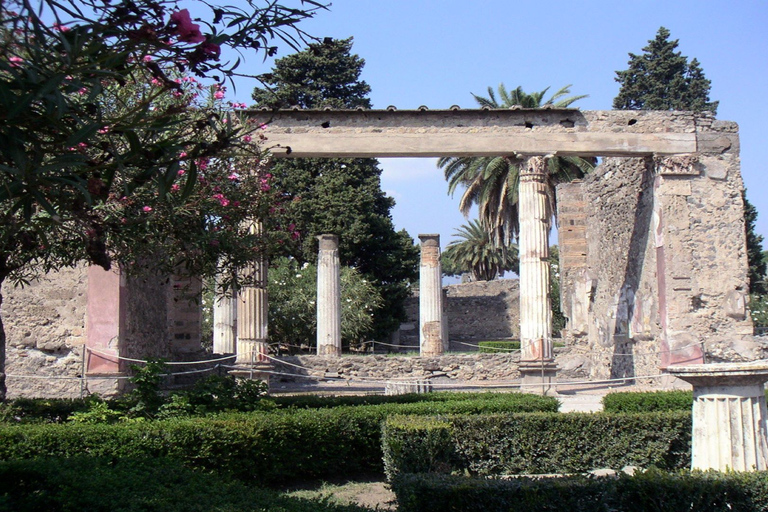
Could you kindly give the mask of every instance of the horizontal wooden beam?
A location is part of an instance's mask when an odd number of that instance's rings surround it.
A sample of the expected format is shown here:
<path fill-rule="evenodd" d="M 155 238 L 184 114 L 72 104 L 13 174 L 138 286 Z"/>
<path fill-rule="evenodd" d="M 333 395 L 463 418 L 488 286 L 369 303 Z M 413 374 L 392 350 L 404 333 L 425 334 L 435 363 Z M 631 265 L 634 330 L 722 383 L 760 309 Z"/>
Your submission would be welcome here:
<path fill-rule="evenodd" d="M 395 111 L 366 110 L 360 111 L 310 110 L 250 111 L 253 122 L 265 125 L 266 144 L 275 157 L 334 157 L 339 158 L 362 157 L 467 157 L 508 155 L 517 153 L 525 155 L 636 156 L 690 154 L 697 151 L 696 116 L 686 112 L 617 111 L 581 111 L 570 109 L 524 109 L 516 110 L 487 110 Z"/>

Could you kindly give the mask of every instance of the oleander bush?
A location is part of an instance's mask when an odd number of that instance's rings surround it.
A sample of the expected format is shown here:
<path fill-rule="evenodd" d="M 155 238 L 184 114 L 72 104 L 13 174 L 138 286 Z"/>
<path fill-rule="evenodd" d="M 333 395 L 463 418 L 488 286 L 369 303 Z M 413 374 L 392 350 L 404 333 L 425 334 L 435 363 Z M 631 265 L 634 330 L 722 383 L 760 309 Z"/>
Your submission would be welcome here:
<path fill-rule="evenodd" d="M 693 395 L 692 391 L 677 390 L 671 391 L 639 392 L 620 392 L 610 393 L 604 396 L 602 400 L 604 412 L 620 412 L 635 413 L 669 411 L 691 411 L 693 402 Z"/>
<path fill-rule="evenodd" d="M 402 473 L 426 472 L 445 473 L 455 472 L 482 475 L 569 473 L 583 472 L 598 468 L 620 469 L 625 466 L 658 467 L 671 470 L 686 468 L 690 462 L 691 414 L 682 412 L 639 414 L 560 414 L 542 413 L 520 414 L 493 414 L 473 416 L 448 416 L 429 418 L 389 417 L 384 425 L 382 437 L 385 471 L 389 477 Z"/>
<path fill-rule="evenodd" d="M 398 512 L 440 512 L 451 510 L 466 512 L 638 512 L 661 511 L 732 512 L 755 512 L 768 510 L 768 472 L 740 473 L 700 472 L 666 472 L 655 468 L 631 476 L 620 473 L 617 477 L 598 477 L 576 476 L 549 478 L 518 478 L 503 480 L 436 474 L 402 474 L 397 476 L 391 484 L 399 505 Z"/>
<path fill-rule="evenodd" d="M 197 472 L 181 466 L 178 462 L 167 459 L 103 459 L 88 457 L 54 458 L 0 462 L 0 512 L 55 512 L 76 511 L 99 512 L 209 512 L 260 512 L 264 511 L 289 512 L 360 512 L 368 510 L 360 507 L 334 505 L 322 500 L 311 500 L 285 496 L 276 491 L 256 487 L 212 473 Z"/>

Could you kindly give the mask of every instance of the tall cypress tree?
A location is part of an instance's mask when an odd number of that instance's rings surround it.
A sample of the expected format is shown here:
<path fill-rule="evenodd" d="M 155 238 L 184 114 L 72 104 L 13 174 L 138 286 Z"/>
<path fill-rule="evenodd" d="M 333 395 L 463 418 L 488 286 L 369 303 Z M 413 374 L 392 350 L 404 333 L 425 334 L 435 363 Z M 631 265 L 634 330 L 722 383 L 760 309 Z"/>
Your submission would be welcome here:
<path fill-rule="evenodd" d="M 709 95 L 711 83 L 705 76 L 699 62 L 695 58 L 690 61 L 677 50 L 678 40 L 669 40 L 670 32 L 662 26 L 653 40 L 649 40 L 648 46 L 644 47 L 642 56 L 630 53 L 629 68 L 624 71 L 617 71 L 616 81 L 622 84 L 619 93 L 613 102 L 613 108 L 618 109 L 672 110 L 711 111 L 716 114 L 719 101 L 710 102 Z"/>
<path fill-rule="evenodd" d="M 766 287 L 766 277 L 767 267 L 766 262 L 763 257 L 763 252 L 762 248 L 763 236 L 756 234 L 754 229 L 757 216 L 757 209 L 746 199 L 746 192 L 742 192 L 742 196 L 744 203 L 744 211 L 746 230 L 746 236 L 747 254 L 749 267 L 748 274 L 751 293 L 762 295 L 768 293 L 768 287 Z"/>
<path fill-rule="evenodd" d="M 327 233 L 340 235 L 339 255 L 342 264 L 356 268 L 379 288 L 384 304 L 375 314 L 373 331 L 368 335 L 381 340 L 398 328 L 400 323 L 406 320 L 404 304 L 409 294 L 409 284 L 418 277 L 418 248 L 405 230 L 395 231 L 390 212 L 395 202 L 381 190 L 380 179 L 381 170 L 376 159 L 283 159 L 275 163 L 272 171 L 274 185 L 283 197 L 283 204 L 275 213 L 285 225 L 294 224 L 300 236 L 283 247 L 283 255 L 290 256 L 301 262 L 315 262 L 317 258 L 317 235 Z M 284 108 L 296 106 L 315 109 L 324 107 L 343 108 L 371 107 L 368 83 L 359 79 L 365 60 L 351 53 L 352 38 L 340 40 L 326 38 L 323 42 L 311 44 L 306 50 L 276 60 L 273 71 L 260 77 L 265 86 L 255 89 L 252 96 L 259 107 Z"/>

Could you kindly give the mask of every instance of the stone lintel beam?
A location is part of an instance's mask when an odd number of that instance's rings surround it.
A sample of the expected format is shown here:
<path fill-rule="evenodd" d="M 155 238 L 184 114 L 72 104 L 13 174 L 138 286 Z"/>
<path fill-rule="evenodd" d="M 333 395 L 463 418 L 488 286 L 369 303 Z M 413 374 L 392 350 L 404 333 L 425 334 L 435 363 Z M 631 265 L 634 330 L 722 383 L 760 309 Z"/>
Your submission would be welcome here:
<path fill-rule="evenodd" d="M 573 109 L 498 109 L 494 110 L 437 110 L 433 111 L 349 110 L 303 110 L 251 111 L 247 113 L 257 124 L 264 124 L 265 145 L 275 157 L 390 157 L 491 156 L 516 153 L 532 155 L 627 156 L 671 155 L 695 153 L 698 145 L 697 116 L 688 112 L 616 111 L 581 111 Z"/>

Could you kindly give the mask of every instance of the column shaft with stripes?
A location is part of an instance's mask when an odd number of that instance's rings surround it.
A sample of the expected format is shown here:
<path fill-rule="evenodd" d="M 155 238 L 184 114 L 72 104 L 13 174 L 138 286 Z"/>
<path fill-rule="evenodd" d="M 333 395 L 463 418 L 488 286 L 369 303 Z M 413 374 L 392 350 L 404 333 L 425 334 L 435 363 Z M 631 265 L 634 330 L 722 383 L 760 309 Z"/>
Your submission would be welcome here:
<path fill-rule="evenodd" d="M 237 300 L 234 292 L 230 290 L 223 291 L 219 283 L 221 277 L 216 275 L 216 290 L 213 307 L 213 351 L 217 354 L 232 354 L 236 353 Z"/>
<path fill-rule="evenodd" d="M 241 271 L 244 279 L 248 279 L 250 285 L 240 288 L 237 299 L 237 358 L 235 362 L 239 365 L 257 363 L 266 361 L 268 329 L 267 272 L 268 265 L 265 258 L 261 256 Z M 263 230 L 259 221 L 254 221 L 250 228 L 251 233 L 258 234 Z"/>
<path fill-rule="evenodd" d="M 420 356 L 435 356 L 444 354 L 442 292 L 442 276 L 440 258 L 440 247 L 439 234 L 420 234 L 421 248 L 419 299 Z"/>
<path fill-rule="evenodd" d="M 342 347 L 341 340 L 341 306 L 339 244 L 338 236 L 327 234 L 318 236 L 319 248 L 317 271 L 317 355 L 340 356 Z"/>
<path fill-rule="evenodd" d="M 519 216 L 520 298 L 521 362 L 553 362 L 551 326 L 551 309 L 549 293 L 548 241 L 550 214 L 547 198 L 546 169 L 546 161 L 544 157 L 537 156 L 527 159 L 520 170 L 519 197 Z"/>

